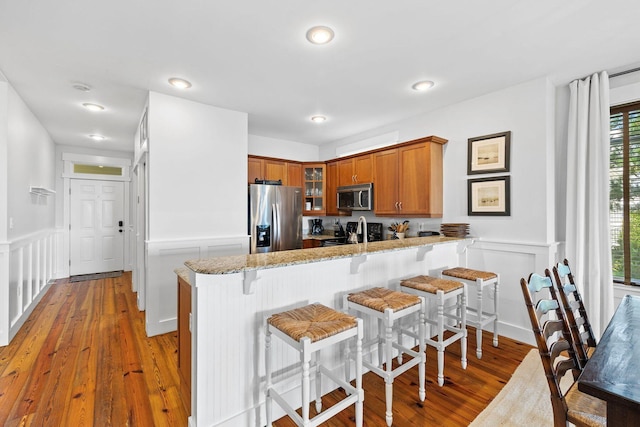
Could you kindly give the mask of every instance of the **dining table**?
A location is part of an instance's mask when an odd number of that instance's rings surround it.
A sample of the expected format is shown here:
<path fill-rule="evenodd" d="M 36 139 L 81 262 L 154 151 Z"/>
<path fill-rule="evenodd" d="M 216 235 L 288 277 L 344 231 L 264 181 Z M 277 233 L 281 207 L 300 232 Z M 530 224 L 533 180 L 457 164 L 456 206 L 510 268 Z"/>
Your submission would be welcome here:
<path fill-rule="evenodd" d="M 607 426 L 640 426 L 640 296 L 625 295 L 604 332 L 594 352 L 586 364 L 578 380 L 578 389 L 583 392 L 606 401 L 607 407 Z"/>

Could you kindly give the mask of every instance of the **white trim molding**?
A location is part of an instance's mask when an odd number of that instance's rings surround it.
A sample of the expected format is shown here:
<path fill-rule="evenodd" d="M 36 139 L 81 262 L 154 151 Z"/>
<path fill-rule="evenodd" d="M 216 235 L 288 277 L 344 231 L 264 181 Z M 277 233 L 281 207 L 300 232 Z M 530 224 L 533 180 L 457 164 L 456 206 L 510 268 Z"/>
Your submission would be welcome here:
<path fill-rule="evenodd" d="M 0 345 L 7 345 L 25 322 L 56 276 L 58 252 L 58 233 L 52 229 L 30 234 L 13 241 L 0 244 L 0 270 L 2 274 L 0 278 L 0 301 L 7 302 L 0 305 Z"/>

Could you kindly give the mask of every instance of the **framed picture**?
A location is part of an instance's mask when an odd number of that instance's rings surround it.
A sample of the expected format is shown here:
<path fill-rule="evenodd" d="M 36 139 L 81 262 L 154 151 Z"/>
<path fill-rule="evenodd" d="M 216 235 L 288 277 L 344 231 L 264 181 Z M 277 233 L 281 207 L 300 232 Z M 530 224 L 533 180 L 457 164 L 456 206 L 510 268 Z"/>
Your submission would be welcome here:
<path fill-rule="evenodd" d="M 148 138 L 147 133 L 147 110 L 145 109 L 142 119 L 140 123 L 140 147 L 141 147 L 146 143 Z"/>
<path fill-rule="evenodd" d="M 501 176 L 499 177 L 481 178 L 468 180 L 468 216 L 510 216 L 510 176 Z"/>
<path fill-rule="evenodd" d="M 498 172 L 509 172 L 510 142 L 511 131 L 478 137 L 468 139 L 468 175 L 475 174 Z"/>

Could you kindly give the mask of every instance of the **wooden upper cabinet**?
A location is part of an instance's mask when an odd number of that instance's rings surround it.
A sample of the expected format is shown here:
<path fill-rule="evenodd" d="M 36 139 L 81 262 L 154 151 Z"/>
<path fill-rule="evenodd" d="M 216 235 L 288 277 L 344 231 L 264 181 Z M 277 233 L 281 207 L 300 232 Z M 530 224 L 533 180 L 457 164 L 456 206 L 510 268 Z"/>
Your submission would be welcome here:
<path fill-rule="evenodd" d="M 255 183 L 255 179 L 264 180 L 282 180 L 282 185 L 297 186 L 302 186 L 302 162 L 289 161 L 281 159 L 270 158 L 255 156 L 248 156 L 248 183 Z"/>
<path fill-rule="evenodd" d="M 248 159 L 248 183 L 250 184 L 255 183 L 255 179 L 264 179 L 264 173 L 263 169 L 264 167 L 264 163 L 262 159 L 255 158 L 250 156 Z"/>
<path fill-rule="evenodd" d="M 442 217 L 443 205 L 443 177 L 442 161 L 443 145 L 448 141 L 435 137 L 430 137 L 399 145 L 399 147 L 374 153 L 374 211 L 376 215 L 387 216 L 412 217 Z"/>
<path fill-rule="evenodd" d="M 398 149 L 391 149 L 375 153 L 373 156 L 374 162 L 374 211 L 376 215 L 398 215 Z"/>
<path fill-rule="evenodd" d="M 303 182 L 302 177 L 302 164 L 295 162 L 287 162 L 287 184 L 285 185 L 291 186 L 302 187 Z"/>
<path fill-rule="evenodd" d="M 369 155 L 358 156 L 353 159 L 354 171 L 354 177 L 355 183 L 369 183 L 373 181 L 373 156 L 369 154 Z"/>
<path fill-rule="evenodd" d="M 266 159 L 264 162 L 264 167 L 265 179 L 270 180 L 281 180 L 283 185 L 287 185 L 287 164 L 285 161 Z"/>
<path fill-rule="evenodd" d="M 340 215 L 340 211 L 338 211 L 337 206 L 337 198 L 338 176 L 338 162 L 329 162 L 326 166 L 326 195 L 325 199 L 326 215 L 332 216 L 336 216 Z"/>
<path fill-rule="evenodd" d="M 365 155 L 359 156 L 343 160 L 337 162 L 338 168 L 338 186 L 354 185 L 360 183 L 369 183 L 373 181 L 373 157 L 370 153 Z"/>

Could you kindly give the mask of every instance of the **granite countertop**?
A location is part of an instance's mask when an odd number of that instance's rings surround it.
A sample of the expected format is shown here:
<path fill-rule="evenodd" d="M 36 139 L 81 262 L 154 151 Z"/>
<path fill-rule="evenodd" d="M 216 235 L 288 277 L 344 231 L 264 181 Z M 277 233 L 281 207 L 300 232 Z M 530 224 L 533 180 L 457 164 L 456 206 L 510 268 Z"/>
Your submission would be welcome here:
<path fill-rule="evenodd" d="M 305 249 L 255 254 L 228 256 L 185 261 L 186 266 L 196 273 L 221 275 L 256 270 L 311 263 L 343 258 L 349 258 L 369 254 L 396 251 L 414 247 L 427 246 L 464 240 L 464 238 L 460 238 L 440 236 L 431 236 L 427 237 L 417 237 L 398 240 L 398 239 L 375 242 Z"/>
<path fill-rule="evenodd" d="M 307 234 L 309 235 L 304 235 L 303 240 L 323 240 L 336 239 L 340 237 L 337 237 L 332 234 L 323 234 L 319 235 Z"/>
<path fill-rule="evenodd" d="M 189 269 L 185 267 L 179 267 L 181 268 L 177 268 L 173 271 L 177 274 L 178 277 L 182 278 L 185 282 L 190 283 L 189 278 Z"/>

